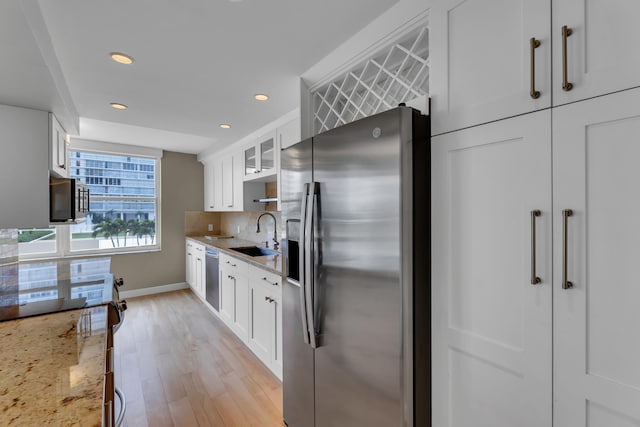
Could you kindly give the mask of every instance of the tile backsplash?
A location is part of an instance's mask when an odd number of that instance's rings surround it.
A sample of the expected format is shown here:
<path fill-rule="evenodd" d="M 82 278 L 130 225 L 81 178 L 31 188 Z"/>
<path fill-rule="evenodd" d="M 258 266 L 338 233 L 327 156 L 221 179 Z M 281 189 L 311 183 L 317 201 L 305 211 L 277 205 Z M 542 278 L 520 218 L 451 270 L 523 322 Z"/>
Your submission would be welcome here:
<path fill-rule="evenodd" d="M 269 247 L 272 247 L 272 242 L 274 227 L 274 220 L 266 214 L 260 221 L 260 233 L 256 233 L 256 226 L 258 217 L 265 212 L 226 212 L 221 214 L 221 234 L 226 235 L 231 235 L 238 238 L 254 242 L 261 246 L 265 246 L 265 241 L 269 241 Z M 269 212 L 276 218 L 277 226 L 277 238 L 279 242 L 282 240 L 284 232 L 284 225 L 282 224 L 280 212 Z"/>
<path fill-rule="evenodd" d="M 15 263 L 18 261 L 19 252 L 18 245 L 18 229 L 0 229 L 0 265 L 3 265 Z"/>
<path fill-rule="evenodd" d="M 222 234 L 221 229 L 221 223 L 220 219 L 222 214 L 218 212 L 187 211 L 184 216 L 184 235 L 189 236 L 218 235 Z M 213 226 L 213 231 L 209 231 L 208 227 L 209 224 Z"/>

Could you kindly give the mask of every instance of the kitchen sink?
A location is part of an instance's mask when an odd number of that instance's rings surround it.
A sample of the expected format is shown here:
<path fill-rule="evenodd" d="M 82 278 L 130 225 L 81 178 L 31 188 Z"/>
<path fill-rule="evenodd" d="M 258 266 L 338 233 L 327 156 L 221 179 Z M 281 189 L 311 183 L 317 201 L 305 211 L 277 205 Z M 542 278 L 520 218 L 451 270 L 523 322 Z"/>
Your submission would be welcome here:
<path fill-rule="evenodd" d="M 243 247 L 230 248 L 231 250 L 242 253 L 246 255 L 254 257 L 261 256 L 266 256 L 279 255 L 280 253 L 276 251 L 268 249 L 255 246 L 246 246 Z"/>

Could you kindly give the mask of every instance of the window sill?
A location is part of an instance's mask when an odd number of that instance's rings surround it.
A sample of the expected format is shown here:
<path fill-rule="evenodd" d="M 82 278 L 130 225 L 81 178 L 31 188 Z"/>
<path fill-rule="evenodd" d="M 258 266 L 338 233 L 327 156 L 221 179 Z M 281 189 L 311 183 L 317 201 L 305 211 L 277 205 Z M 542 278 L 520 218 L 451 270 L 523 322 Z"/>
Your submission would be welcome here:
<path fill-rule="evenodd" d="M 19 262 L 44 261 L 52 260 L 71 259 L 101 257 L 121 255 L 161 252 L 161 246 L 154 246 L 152 247 L 145 247 L 144 249 L 122 248 L 124 250 L 118 250 L 108 251 L 104 250 L 100 251 L 79 251 L 61 255 L 51 253 L 49 254 L 36 254 L 29 256 L 19 256 Z"/>

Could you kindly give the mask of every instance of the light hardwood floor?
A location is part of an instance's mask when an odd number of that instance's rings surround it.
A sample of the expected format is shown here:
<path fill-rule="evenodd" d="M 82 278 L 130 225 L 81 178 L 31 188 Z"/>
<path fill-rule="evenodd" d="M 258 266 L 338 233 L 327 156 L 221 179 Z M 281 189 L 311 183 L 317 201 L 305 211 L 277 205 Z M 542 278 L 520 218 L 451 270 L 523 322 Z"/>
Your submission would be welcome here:
<path fill-rule="evenodd" d="M 129 299 L 125 322 L 115 336 L 115 366 L 116 383 L 126 395 L 127 407 L 124 425 L 128 427 L 254 426 L 282 426 L 282 384 L 221 321 L 213 315 L 191 291 L 185 290 L 156 295 Z"/>

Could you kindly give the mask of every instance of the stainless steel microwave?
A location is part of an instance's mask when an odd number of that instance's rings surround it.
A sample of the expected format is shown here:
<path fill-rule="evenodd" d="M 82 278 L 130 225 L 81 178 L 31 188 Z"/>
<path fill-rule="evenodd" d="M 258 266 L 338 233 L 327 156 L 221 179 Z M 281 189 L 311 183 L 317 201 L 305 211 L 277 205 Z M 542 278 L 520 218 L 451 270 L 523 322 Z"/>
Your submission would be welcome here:
<path fill-rule="evenodd" d="M 86 185 L 82 184 L 77 179 L 51 177 L 49 185 L 50 191 L 50 223 L 73 223 L 82 222 L 86 216 L 90 209 L 90 192 Z"/>

